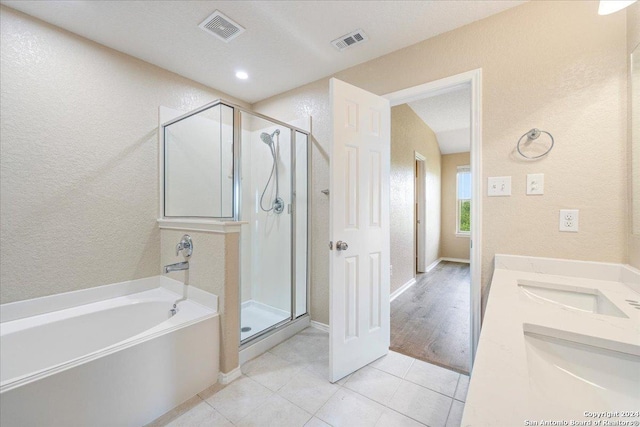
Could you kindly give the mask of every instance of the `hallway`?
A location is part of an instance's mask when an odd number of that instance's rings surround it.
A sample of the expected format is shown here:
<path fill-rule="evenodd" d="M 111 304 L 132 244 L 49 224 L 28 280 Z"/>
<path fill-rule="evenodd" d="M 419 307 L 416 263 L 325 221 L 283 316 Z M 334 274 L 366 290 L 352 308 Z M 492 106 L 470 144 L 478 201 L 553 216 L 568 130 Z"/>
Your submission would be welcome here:
<path fill-rule="evenodd" d="M 470 352 L 469 346 L 470 274 L 469 264 L 441 261 L 432 271 L 416 276 L 417 283 L 391 303 L 391 350 L 437 365 L 463 373 L 468 375 Z"/>

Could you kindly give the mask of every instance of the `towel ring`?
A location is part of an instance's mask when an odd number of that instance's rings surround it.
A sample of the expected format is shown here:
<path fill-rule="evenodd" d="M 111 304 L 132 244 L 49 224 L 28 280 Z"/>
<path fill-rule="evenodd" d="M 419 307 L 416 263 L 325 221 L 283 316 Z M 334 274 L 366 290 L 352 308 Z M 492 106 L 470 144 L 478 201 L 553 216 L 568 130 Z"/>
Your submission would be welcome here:
<path fill-rule="evenodd" d="M 517 143 L 517 150 L 520 155 L 528 159 L 537 159 L 542 157 L 546 155 L 551 151 L 554 146 L 554 138 L 550 133 L 546 131 L 542 131 L 536 128 L 535 127 L 521 136 Z M 524 137 L 526 136 L 528 140 L 535 140 L 539 138 L 542 133 L 547 134 L 550 138 L 551 144 L 547 151 L 537 156 L 527 156 L 521 151 L 520 146 Z"/>

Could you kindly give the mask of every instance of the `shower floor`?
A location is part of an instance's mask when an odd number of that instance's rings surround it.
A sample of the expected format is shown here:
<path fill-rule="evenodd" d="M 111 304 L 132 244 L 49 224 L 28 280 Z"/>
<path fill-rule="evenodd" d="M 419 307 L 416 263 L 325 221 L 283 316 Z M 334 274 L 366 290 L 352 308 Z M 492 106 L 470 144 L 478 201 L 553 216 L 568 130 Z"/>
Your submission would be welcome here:
<path fill-rule="evenodd" d="M 255 301 L 252 300 L 242 303 L 241 310 L 241 341 L 265 330 L 282 321 L 290 318 L 290 313 L 286 311 Z M 245 329 L 250 327 L 250 331 Z"/>

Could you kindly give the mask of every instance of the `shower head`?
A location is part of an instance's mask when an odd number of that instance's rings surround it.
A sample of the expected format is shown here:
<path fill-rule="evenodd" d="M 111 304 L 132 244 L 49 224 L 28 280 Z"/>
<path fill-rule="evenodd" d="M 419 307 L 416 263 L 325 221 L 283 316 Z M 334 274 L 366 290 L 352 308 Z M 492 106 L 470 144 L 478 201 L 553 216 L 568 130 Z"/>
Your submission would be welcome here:
<path fill-rule="evenodd" d="M 265 133 L 261 133 L 260 137 L 263 142 L 269 146 L 273 145 L 273 137 L 280 134 L 280 130 L 276 129 L 272 134 Z"/>
<path fill-rule="evenodd" d="M 263 142 L 269 146 L 270 146 L 273 144 L 273 140 L 271 136 L 269 134 L 265 133 L 261 133 L 260 137 Z"/>

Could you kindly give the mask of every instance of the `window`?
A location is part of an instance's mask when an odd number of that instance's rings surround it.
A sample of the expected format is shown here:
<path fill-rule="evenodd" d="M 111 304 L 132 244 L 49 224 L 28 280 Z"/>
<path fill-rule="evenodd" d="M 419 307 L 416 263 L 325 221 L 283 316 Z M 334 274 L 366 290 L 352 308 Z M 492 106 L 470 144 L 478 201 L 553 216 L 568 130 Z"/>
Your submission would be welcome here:
<path fill-rule="evenodd" d="M 471 172 L 469 166 L 459 166 L 457 172 L 457 192 L 456 190 L 457 198 L 457 227 L 456 232 L 457 234 L 468 235 L 470 234 L 470 219 L 471 197 Z"/>

